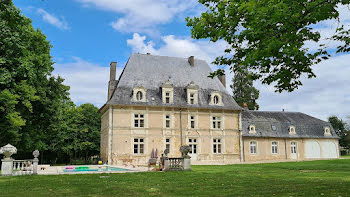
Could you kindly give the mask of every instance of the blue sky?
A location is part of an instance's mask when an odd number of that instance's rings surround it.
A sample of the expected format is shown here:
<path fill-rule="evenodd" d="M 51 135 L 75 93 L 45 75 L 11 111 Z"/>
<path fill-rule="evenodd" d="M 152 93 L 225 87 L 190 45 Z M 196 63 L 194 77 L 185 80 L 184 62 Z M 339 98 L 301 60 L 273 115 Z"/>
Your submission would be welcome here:
<path fill-rule="evenodd" d="M 59 75 L 66 79 L 65 83 L 71 87 L 70 91 L 72 100 L 77 104 L 89 102 L 99 106 L 103 105 L 106 100 L 109 65 L 110 61 L 118 61 L 117 74 L 121 72 L 130 54 L 136 52 L 170 56 L 185 57 L 193 55 L 197 58 L 206 60 L 209 64 L 216 56 L 221 55 L 226 45 L 223 41 L 212 43 L 205 40 L 194 40 L 190 38 L 190 30 L 186 25 L 185 16 L 197 16 L 204 8 L 194 0 L 62 0 L 58 1 L 48 0 L 14 0 L 15 5 L 23 11 L 24 15 L 32 19 L 34 27 L 41 29 L 53 46 L 51 53 L 55 62 L 55 75 Z M 284 109 L 288 111 L 300 111 L 324 119 L 331 115 L 337 115 L 343 118 L 350 115 L 350 60 L 350 53 L 337 55 L 313 68 L 318 78 L 309 80 L 303 79 L 304 85 L 292 93 L 275 93 L 273 87 L 261 84 L 256 81 L 255 85 L 260 91 L 260 97 L 258 101 L 261 110 L 278 111 Z M 326 21 L 315 26 L 315 31 L 320 31 L 324 38 L 334 33 L 337 23 L 333 21 Z M 348 8 L 339 7 L 341 24 L 350 25 L 350 12 Z M 339 43 L 335 42 L 330 42 L 324 39 L 323 42 L 334 49 Z M 305 43 L 305 46 L 312 50 L 319 44 L 315 43 Z M 227 82 L 229 85 L 233 74 L 227 74 Z M 211 65 L 214 70 L 217 67 Z"/>

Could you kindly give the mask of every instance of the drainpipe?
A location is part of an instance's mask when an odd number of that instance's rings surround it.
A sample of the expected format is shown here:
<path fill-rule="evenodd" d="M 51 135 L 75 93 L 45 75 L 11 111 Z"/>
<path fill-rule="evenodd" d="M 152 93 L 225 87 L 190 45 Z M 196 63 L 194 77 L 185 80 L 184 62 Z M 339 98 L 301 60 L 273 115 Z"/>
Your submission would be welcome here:
<path fill-rule="evenodd" d="M 241 111 L 240 111 L 238 119 L 240 120 L 238 120 L 239 124 L 239 146 L 240 158 L 240 162 L 244 162 L 244 147 L 242 133 L 242 120 Z"/>
<path fill-rule="evenodd" d="M 287 151 L 286 142 L 286 138 L 284 139 L 285 149 L 285 157 L 287 161 L 288 159 Z"/>
<path fill-rule="evenodd" d="M 182 108 L 180 108 L 180 139 L 181 147 L 183 145 L 183 141 L 182 126 Z"/>
<path fill-rule="evenodd" d="M 111 165 L 112 165 L 112 157 L 113 153 L 112 155 L 113 147 L 113 108 L 110 104 L 109 109 L 109 128 L 108 139 L 109 137 L 108 144 L 109 153 L 108 158 L 108 164 Z"/>

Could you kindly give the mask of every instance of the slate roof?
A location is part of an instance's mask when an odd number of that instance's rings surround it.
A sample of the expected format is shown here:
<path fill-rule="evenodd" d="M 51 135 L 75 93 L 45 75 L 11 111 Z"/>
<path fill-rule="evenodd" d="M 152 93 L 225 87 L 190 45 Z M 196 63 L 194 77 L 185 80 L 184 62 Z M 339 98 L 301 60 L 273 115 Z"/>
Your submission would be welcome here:
<path fill-rule="evenodd" d="M 132 54 L 129 59 L 118 81 L 117 86 L 110 100 L 106 104 L 136 105 L 145 106 L 168 106 L 175 107 L 198 108 L 218 109 L 241 110 L 241 109 L 229 94 L 225 88 L 217 77 L 213 79 L 207 77 L 212 70 L 204 60 L 195 59 L 193 68 L 189 63 L 187 58 L 183 58 L 163 56 L 159 56 L 144 54 Z M 173 104 L 163 104 L 161 96 L 161 87 L 168 79 L 174 88 L 174 100 Z M 199 86 L 198 93 L 198 105 L 191 105 L 187 104 L 186 86 L 192 81 Z M 133 102 L 132 97 L 133 88 L 137 87 L 142 85 L 146 90 L 146 96 L 147 102 Z M 223 106 L 217 106 L 209 105 L 211 92 L 215 90 L 221 92 L 222 96 Z"/>
<path fill-rule="evenodd" d="M 280 112 L 258 111 L 248 111 L 242 111 L 242 129 L 243 131 L 242 136 L 249 137 L 270 137 L 293 138 L 339 138 L 336 134 L 330 123 L 313 117 L 303 113 L 297 112 Z M 324 129 L 327 125 L 331 131 L 332 136 L 324 136 Z M 289 135 L 289 129 L 290 125 L 295 126 L 296 135 Z M 249 134 L 249 127 L 251 124 L 255 126 L 256 134 Z M 276 130 L 271 129 L 273 124 L 276 128 Z"/>

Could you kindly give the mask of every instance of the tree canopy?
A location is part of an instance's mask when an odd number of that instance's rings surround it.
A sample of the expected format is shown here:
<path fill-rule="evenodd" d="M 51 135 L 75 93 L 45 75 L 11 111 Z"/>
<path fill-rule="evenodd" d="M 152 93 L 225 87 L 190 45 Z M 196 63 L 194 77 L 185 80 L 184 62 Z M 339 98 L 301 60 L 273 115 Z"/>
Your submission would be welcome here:
<path fill-rule="evenodd" d="M 336 133 L 340 138 L 339 141 L 339 145 L 343 147 L 350 148 L 350 135 L 349 137 L 350 131 L 346 129 L 348 127 L 347 123 L 340 119 L 336 116 L 330 116 L 328 119 L 328 120 L 331 124 Z"/>
<path fill-rule="evenodd" d="M 233 84 L 230 86 L 233 92 L 233 97 L 236 102 L 242 107 L 244 107 L 242 103 L 246 103 L 249 110 L 257 110 L 259 109 L 259 105 L 257 104 L 257 100 L 259 97 L 259 90 L 256 89 L 253 84 L 253 80 L 249 74 L 249 71 L 244 68 L 239 71 L 235 71 L 234 76 L 232 80 Z"/>
<path fill-rule="evenodd" d="M 97 108 L 90 104 L 86 104 L 76 107 L 69 97 L 69 86 L 63 85 L 64 79 L 60 77 L 56 77 L 52 75 L 53 67 L 54 63 L 50 54 L 51 45 L 44 34 L 39 30 L 33 28 L 31 20 L 22 15 L 19 9 L 15 7 L 11 0 L 1 0 L 0 7 L 0 129 L 0 146 L 10 143 L 18 148 L 17 158 L 24 158 L 31 156 L 32 151 L 37 149 L 41 152 L 41 156 L 45 154 L 45 158 L 49 158 L 54 161 L 66 157 L 70 157 L 73 153 L 78 156 L 85 157 L 98 154 L 99 146 L 99 134 L 100 115 Z"/>
<path fill-rule="evenodd" d="M 341 4 L 348 5 L 350 0 L 316 0 L 312 1 L 306 0 L 291 1 L 269 0 L 199 0 L 199 2 L 205 6 L 206 11 L 202 13 L 200 17 L 186 18 L 187 22 L 187 26 L 191 27 L 191 34 L 194 39 L 209 39 L 213 42 L 220 40 L 226 41 L 228 45 L 222 56 L 217 57 L 214 63 L 220 65 L 228 65 L 233 72 L 241 68 L 235 65 L 240 65 L 252 71 L 251 75 L 254 80 L 259 79 L 265 84 L 273 84 L 277 91 L 292 91 L 302 85 L 300 78 L 303 75 L 309 78 L 315 77 L 312 66 L 326 59 L 330 56 L 327 50 L 327 46 L 320 45 L 316 51 L 310 50 L 303 45 L 308 41 L 319 42 L 321 37 L 319 31 L 313 31 L 312 25 L 318 24 L 319 22 L 339 18 L 339 13 L 336 7 Z M 343 52 L 350 51 L 350 29 L 342 26 L 337 29 L 337 34 L 327 39 L 343 41 L 343 45 L 338 46 L 338 52 Z M 212 73 L 211 77 L 223 74 L 225 70 L 220 69 Z"/>

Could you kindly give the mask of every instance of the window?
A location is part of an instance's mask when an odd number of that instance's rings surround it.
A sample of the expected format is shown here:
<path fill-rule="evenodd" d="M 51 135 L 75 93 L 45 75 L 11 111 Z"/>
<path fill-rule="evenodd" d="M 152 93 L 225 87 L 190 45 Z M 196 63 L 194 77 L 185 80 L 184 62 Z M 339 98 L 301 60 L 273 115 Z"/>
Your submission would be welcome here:
<path fill-rule="evenodd" d="M 278 152 L 278 143 L 276 142 L 272 142 L 272 154 L 277 154 Z"/>
<path fill-rule="evenodd" d="M 194 104 L 194 93 L 190 93 L 190 104 Z"/>
<path fill-rule="evenodd" d="M 170 103 L 170 92 L 166 92 L 165 95 L 165 103 L 168 103 L 166 104 Z"/>
<path fill-rule="evenodd" d="M 134 127 L 137 128 L 144 128 L 144 114 L 134 114 Z"/>
<path fill-rule="evenodd" d="M 220 103 L 219 102 L 219 97 L 215 95 L 213 99 L 213 103 L 216 104 Z"/>
<path fill-rule="evenodd" d="M 294 126 L 290 126 L 289 133 L 292 134 L 296 134 L 295 127 Z"/>
<path fill-rule="evenodd" d="M 292 154 L 296 154 L 297 152 L 297 146 L 296 142 L 291 142 L 291 152 Z"/>
<path fill-rule="evenodd" d="M 171 126 L 171 122 L 170 115 L 165 115 L 165 126 L 166 128 L 170 128 Z"/>
<path fill-rule="evenodd" d="M 138 91 L 136 95 L 136 97 L 137 101 L 141 101 L 143 97 L 143 95 L 141 91 Z"/>
<path fill-rule="evenodd" d="M 134 154 L 144 154 L 144 139 L 142 138 L 135 138 L 134 141 Z"/>
<path fill-rule="evenodd" d="M 250 125 L 249 128 L 249 133 L 256 133 L 255 128 L 255 126 L 254 125 Z"/>
<path fill-rule="evenodd" d="M 255 141 L 251 141 L 250 144 L 250 153 L 252 154 L 256 154 L 257 152 L 257 143 Z"/>
<path fill-rule="evenodd" d="M 213 152 L 214 154 L 221 153 L 221 145 L 222 147 L 221 143 L 221 139 L 215 138 L 217 139 L 213 139 Z"/>
<path fill-rule="evenodd" d="M 323 134 L 327 135 L 331 135 L 330 128 L 329 127 L 325 127 L 325 133 Z"/>
<path fill-rule="evenodd" d="M 171 149 L 170 139 L 171 138 L 166 138 L 166 147 L 165 147 L 168 151 L 169 154 Z"/>
<path fill-rule="evenodd" d="M 189 138 L 188 141 L 188 143 L 190 147 L 190 152 L 188 153 L 193 154 L 197 154 L 197 139 L 195 138 Z"/>
<path fill-rule="evenodd" d="M 212 128 L 215 129 L 220 129 L 221 127 L 221 117 L 217 116 L 213 116 L 212 119 Z"/>
<path fill-rule="evenodd" d="M 193 129 L 195 128 L 195 116 L 190 116 L 190 128 Z"/>

